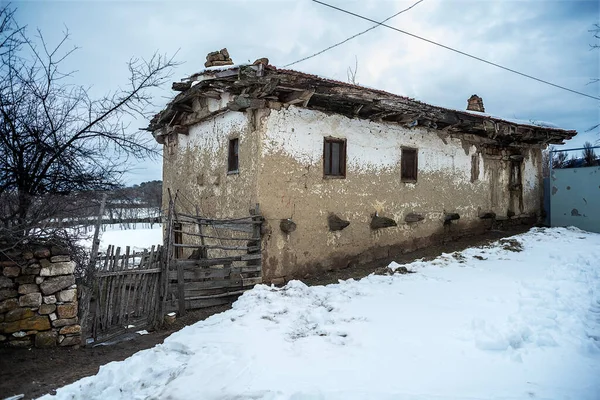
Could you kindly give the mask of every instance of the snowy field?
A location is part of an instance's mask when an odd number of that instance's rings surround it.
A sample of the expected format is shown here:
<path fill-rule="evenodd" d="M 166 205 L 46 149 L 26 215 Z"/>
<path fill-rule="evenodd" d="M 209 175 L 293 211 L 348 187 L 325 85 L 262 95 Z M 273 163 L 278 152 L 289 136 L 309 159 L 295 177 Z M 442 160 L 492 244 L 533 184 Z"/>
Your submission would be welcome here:
<path fill-rule="evenodd" d="M 281 289 L 261 285 L 241 296 L 232 309 L 174 333 L 163 344 L 136 354 L 122 362 L 114 362 L 102 367 L 96 376 L 85 378 L 43 399 L 257 399 L 332 400 L 375 399 L 427 400 L 522 399 L 600 399 L 600 236 L 575 229 L 537 229 L 514 237 L 524 248 L 520 252 L 518 244 L 497 243 L 487 248 L 474 248 L 458 253 L 444 255 L 431 262 L 418 261 L 405 266 L 415 274 L 384 276 L 372 275 L 359 281 L 350 280 L 331 285 L 310 287 L 294 280 Z"/>
<path fill-rule="evenodd" d="M 125 247 L 130 246 L 133 251 L 141 251 L 146 248 L 150 248 L 153 245 L 158 245 L 163 243 L 161 224 L 137 223 L 139 224 L 129 224 L 129 229 L 124 229 L 119 225 L 104 225 L 100 233 L 100 251 L 105 251 L 109 245 Z M 92 248 L 93 236 L 94 233 L 93 228 L 80 243 L 88 248 Z"/>

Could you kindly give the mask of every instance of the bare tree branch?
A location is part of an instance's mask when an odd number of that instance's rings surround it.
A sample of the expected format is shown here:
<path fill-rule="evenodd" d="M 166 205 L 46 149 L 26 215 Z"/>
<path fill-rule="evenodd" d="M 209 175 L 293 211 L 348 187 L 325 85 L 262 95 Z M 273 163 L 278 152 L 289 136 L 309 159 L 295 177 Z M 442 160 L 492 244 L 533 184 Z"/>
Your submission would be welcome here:
<path fill-rule="evenodd" d="M 159 156 L 152 137 L 137 130 L 130 130 L 125 121 L 131 117 L 148 118 L 153 110 L 152 91 L 168 81 L 173 66 L 177 65 L 173 58 L 156 52 L 150 59 L 132 58 L 127 66 L 130 75 L 125 86 L 112 91 L 99 98 L 92 98 L 87 87 L 69 83 L 75 71 L 63 72 L 62 65 L 78 48 L 69 46 L 70 35 L 67 28 L 56 45 L 48 43 L 40 30 L 33 38 L 14 20 L 14 10 L 7 6 L 0 8 L 0 201 L 0 235 L 31 232 L 48 220 L 62 214 L 72 206 L 58 199 L 67 194 L 118 187 L 121 175 L 128 169 L 128 160 Z"/>

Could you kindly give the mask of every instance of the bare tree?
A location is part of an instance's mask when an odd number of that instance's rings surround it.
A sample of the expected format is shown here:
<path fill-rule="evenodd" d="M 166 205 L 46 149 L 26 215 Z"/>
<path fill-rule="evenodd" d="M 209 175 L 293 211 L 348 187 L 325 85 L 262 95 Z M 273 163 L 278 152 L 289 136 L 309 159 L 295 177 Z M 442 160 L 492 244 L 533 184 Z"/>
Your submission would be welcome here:
<path fill-rule="evenodd" d="M 64 213 L 65 204 L 60 200 L 62 195 L 80 191 L 105 190 L 118 186 L 121 174 L 126 171 L 130 160 L 157 156 L 158 152 L 151 137 L 138 130 L 130 130 L 125 121 L 130 117 L 141 117 L 147 119 L 152 105 L 151 90 L 166 82 L 175 63 L 173 59 L 156 53 L 149 59 L 132 58 L 128 63 L 129 78 L 125 86 L 98 98 L 91 98 L 88 88 L 71 83 L 72 72 L 62 70 L 63 63 L 77 48 L 68 46 L 69 34 L 67 30 L 56 45 L 48 45 L 40 31 L 33 40 L 14 18 L 14 10 L 5 5 L 0 12 L 0 235 L 23 235 L 44 221 Z"/>
<path fill-rule="evenodd" d="M 553 154 L 552 159 L 552 165 L 554 169 L 564 168 L 566 164 L 567 160 L 567 153 L 562 151 L 561 152 L 551 153 Z"/>
<path fill-rule="evenodd" d="M 593 148 L 593 145 L 589 142 L 585 142 L 583 152 L 582 150 L 583 162 L 583 166 L 596 166 L 598 163 L 597 157 Z"/>
<path fill-rule="evenodd" d="M 353 70 L 351 67 L 348 67 L 347 72 L 348 82 L 354 84 L 354 85 L 358 85 L 358 82 L 356 78 L 358 66 L 358 61 L 356 55 L 355 58 L 355 65 Z"/>

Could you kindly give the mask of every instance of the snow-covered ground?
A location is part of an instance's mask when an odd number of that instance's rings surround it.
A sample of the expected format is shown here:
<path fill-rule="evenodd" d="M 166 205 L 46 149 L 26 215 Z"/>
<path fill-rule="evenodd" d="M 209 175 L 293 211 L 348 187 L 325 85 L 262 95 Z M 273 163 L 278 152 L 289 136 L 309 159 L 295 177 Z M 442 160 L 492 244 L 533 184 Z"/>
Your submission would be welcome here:
<path fill-rule="evenodd" d="M 144 249 L 148 249 L 153 245 L 158 245 L 163 243 L 161 224 L 137 223 L 139 224 L 129 224 L 129 229 L 122 229 L 123 227 L 119 225 L 104 225 L 100 233 L 100 251 L 105 251 L 109 245 L 119 246 L 123 248 L 129 245 L 133 251 L 141 251 Z M 93 228 L 80 243 L 87 248 L 92 248 L 93 236 L 94 232 Z"/>
<path fill-rule="evenodd" d="M 281 288 L 261 285 L 243 295 L 230 310 L 176 332 L 155 348 L 139 352 L 126 360 L 101 367 L 99 373 L 58 390 L 56 397 L 60 399 L 289 399 L 300 400 L 405 399 L 417 400 L 482 399 L 600 399 L 600 236 L 575 229 L 538 229 L 513 237 L 524 246 L 522 251 L 515 245 L 497 243 L 491 247 L 469 249 L 461 253 L 447 254 L 429 262 L 419 261 L 405 266 L 415 274 L 372 275 L 359 281 L 349 280 L 326 286 L 309 287 L 296 280 Z"/>

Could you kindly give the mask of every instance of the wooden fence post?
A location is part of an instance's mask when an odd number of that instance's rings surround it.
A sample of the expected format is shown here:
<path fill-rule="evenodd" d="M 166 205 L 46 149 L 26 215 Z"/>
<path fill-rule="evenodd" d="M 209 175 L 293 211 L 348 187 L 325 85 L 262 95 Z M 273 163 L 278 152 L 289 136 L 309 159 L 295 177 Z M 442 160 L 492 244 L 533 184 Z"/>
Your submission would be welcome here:
<path fill-rule="evenodd" d="M 163 284 L 161 289 L 162 299 L 161 309 L 159 317 L 161 324 L 166 312 L 166 304 L 169 291 L 168 289 L 169 285 L 169 273 L 173 250 L 173 218 L 175 203 L 169 187 L 168 191 L 169 197 L 169 205 L 163 247 L 163 261 L 162 265 L 163 273 L 162 272 Z"/>
<path fill-rule="evenodd" d="M 91 333 L 94 333 L 94 340 L 96 335 L 93 327 L 97 322 L 97 315 L 91 323 L 91 327 L 88 320 L 90 313 L 91 302 L 92 294 L 95 294 L 95 301 L 99 302 L 98 293 L 98 285 L 95 280 L 96 262 L 100 244 L 99 235 L 106 203 L 107 195 L 105 192 L 102 196 L 100 207 L 96 223 L 89 263 L 85 271 L 85 275 L 81 289 L 81 296 L 79 314 L 80 321 L 83 331 L 83 335 L 81 335 L 82 345 L 86 345 L 85 341 Z"/>

